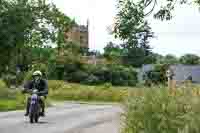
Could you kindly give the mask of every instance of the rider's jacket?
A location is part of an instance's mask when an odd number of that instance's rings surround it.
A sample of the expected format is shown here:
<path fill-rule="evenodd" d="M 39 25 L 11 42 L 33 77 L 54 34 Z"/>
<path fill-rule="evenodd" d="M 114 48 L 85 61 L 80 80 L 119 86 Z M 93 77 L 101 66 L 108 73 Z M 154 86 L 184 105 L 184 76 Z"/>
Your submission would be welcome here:
<path fill-rule="evenodd" d="M 24 86 L 25 89 L 37 89 L 39 93 L 37 94 L 40 96 L 46 96 L 48 93 L 48 85 L 46 80 L 42 79 L 40 79 L 40 80 L 37 84 L 33 79 L 32 81 L 28 81 Z"/>

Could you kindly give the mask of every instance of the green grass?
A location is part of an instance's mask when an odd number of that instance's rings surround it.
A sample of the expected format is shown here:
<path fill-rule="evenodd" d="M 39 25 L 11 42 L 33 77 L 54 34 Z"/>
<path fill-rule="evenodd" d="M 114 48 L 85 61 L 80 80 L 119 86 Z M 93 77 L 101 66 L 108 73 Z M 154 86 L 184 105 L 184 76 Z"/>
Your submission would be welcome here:
<path fill-rule="evenodd" d="M 89 102 L 87 101 L 94 102 L 120 102 L 124 100 L 124 98 L 128 96 L 128 89 L 127 89 L 123 87 L 114 87 L 109 84 L 102 85 L 98 86 L 89 86 L 77 84 L 72 84 L 66 83 L 59 81 L 49 81 L 49 87 L 50 91 L 49 95 L 50 99 L 57 100 L 61 100 L 61 101 L 65 100 L 74 101 L 84 101 Z"/>
<path fill-rule="evenodd" d="M 170 93 L 166 87 L 160 87 L 156 86 L 151 88 L 145 89 L 139 89 L 131 93 L 124 104 L 125 106 L 125 112 L 123 115 L 123 127 L 122 133 L 200 133 L 200 96 L 193 96 L 192 88 L 178 88 L 174 93 Z"/>
<path fill-rule="evenodd" d="M 24 104 L 19 104 L 18 101 L 14 100 L 0 100 L 0 111 L 4 111 L 19 110 L 24 109 Z"/>
<path fill-rule="evenodd" d="M 123 101 L 128 95 L 128 90 L 131 88 L 121 87 L 114 87 L 109 84 L 106 84 L 98 86 L 91 86 L 76 84 L 66 83 L 62 81 L 50 81 L 48 82 L 49 86 L 49 93 L 48 98 L 46 101 L 48 105 L 51 105 L 52 100 L 53 101 L 76 101 L 79 103 L 84 104 L 88 103 L 95 104 L 103 104 L 105 102 L 109 104 L 112 103 L 118 103 Z M 0 111 L 24 109 L 26 101 L 26 97 L 23 95 L 18 91 L 12 91 L 4 87 L 0 89 Z"/>

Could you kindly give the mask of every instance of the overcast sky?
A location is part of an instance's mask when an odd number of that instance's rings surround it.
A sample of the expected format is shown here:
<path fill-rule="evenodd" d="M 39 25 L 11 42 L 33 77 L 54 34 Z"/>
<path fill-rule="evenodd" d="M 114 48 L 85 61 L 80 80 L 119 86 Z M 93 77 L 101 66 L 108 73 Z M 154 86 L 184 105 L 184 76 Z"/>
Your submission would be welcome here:
<path fill-rule="evenodd" d="M 188 6 L 180 6 L 175 12 L 175 16 L 171 21 L 163 22 L 150 18 L 149 19 L 152 29 L 155 33 L 156 37 L 149 42 L 152 47 L 154 52 L 156 52 L 165 55 L 169 53 L 178 56 L 180 56 L 186 53 L 192 53 L 200 55 L 200 13 L 198 9 L 194 7 Z M 89 29 L 90 31 L 90 37 L 89 44 L 91 49 L 103 50 L 104 46 L 110 41 L 113 41 L 114 39 L 108 32 L 107 28 L 112 25 L 116 12 L 116 0 L 52 0 L 57 6 L 62 11 L 67 15 L 74 19 L 80 24 L 86 24 L 88 18 L 90 23 Z"/>

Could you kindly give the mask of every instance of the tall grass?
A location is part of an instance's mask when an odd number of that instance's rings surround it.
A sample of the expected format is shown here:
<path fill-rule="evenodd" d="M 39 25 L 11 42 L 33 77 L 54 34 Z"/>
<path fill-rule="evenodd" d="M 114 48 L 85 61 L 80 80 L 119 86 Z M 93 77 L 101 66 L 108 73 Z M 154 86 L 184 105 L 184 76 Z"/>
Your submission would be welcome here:
<path fill-rule="evenodd" d="M 50 81 L 49 84 L 49 89 L 50 91 L 49 96 L 51 99 L 58 100 L 66 100 L 85 101 L 95 101 L 114 102 L 119 102 L 123 101 L 124 98 L 128 96 L 128 90 L 124 88 L 116 87 L 114 87 L 109 84 L 107 84 L 99 86 L 89 86 L 77 84 L 70 84 L 59 81 Z"/>
<path fill-rule="evenodd" d="M 200 133 L 200 98 L 193 95 L 192 90 L 177 89 L 173 95 L 164 87 L 154 87 L 147 89 L 142 89 L 132 92 L 128 98 L 125 103 L 125 111 L 123 119 L 123 127 L 122 133 Z"/>

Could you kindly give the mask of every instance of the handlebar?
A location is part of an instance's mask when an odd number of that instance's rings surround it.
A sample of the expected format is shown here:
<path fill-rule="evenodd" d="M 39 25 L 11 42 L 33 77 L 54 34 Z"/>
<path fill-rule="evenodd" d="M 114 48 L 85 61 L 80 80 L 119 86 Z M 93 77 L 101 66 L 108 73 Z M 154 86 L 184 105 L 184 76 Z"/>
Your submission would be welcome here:
<path fill-rule="evenodd" d="M 38 92 L 32 92 L 36 89 L 25 89 L 21 92 L 24 93 L 25 93 L 34 94 L 32 93 L 38 94 Z"/>

